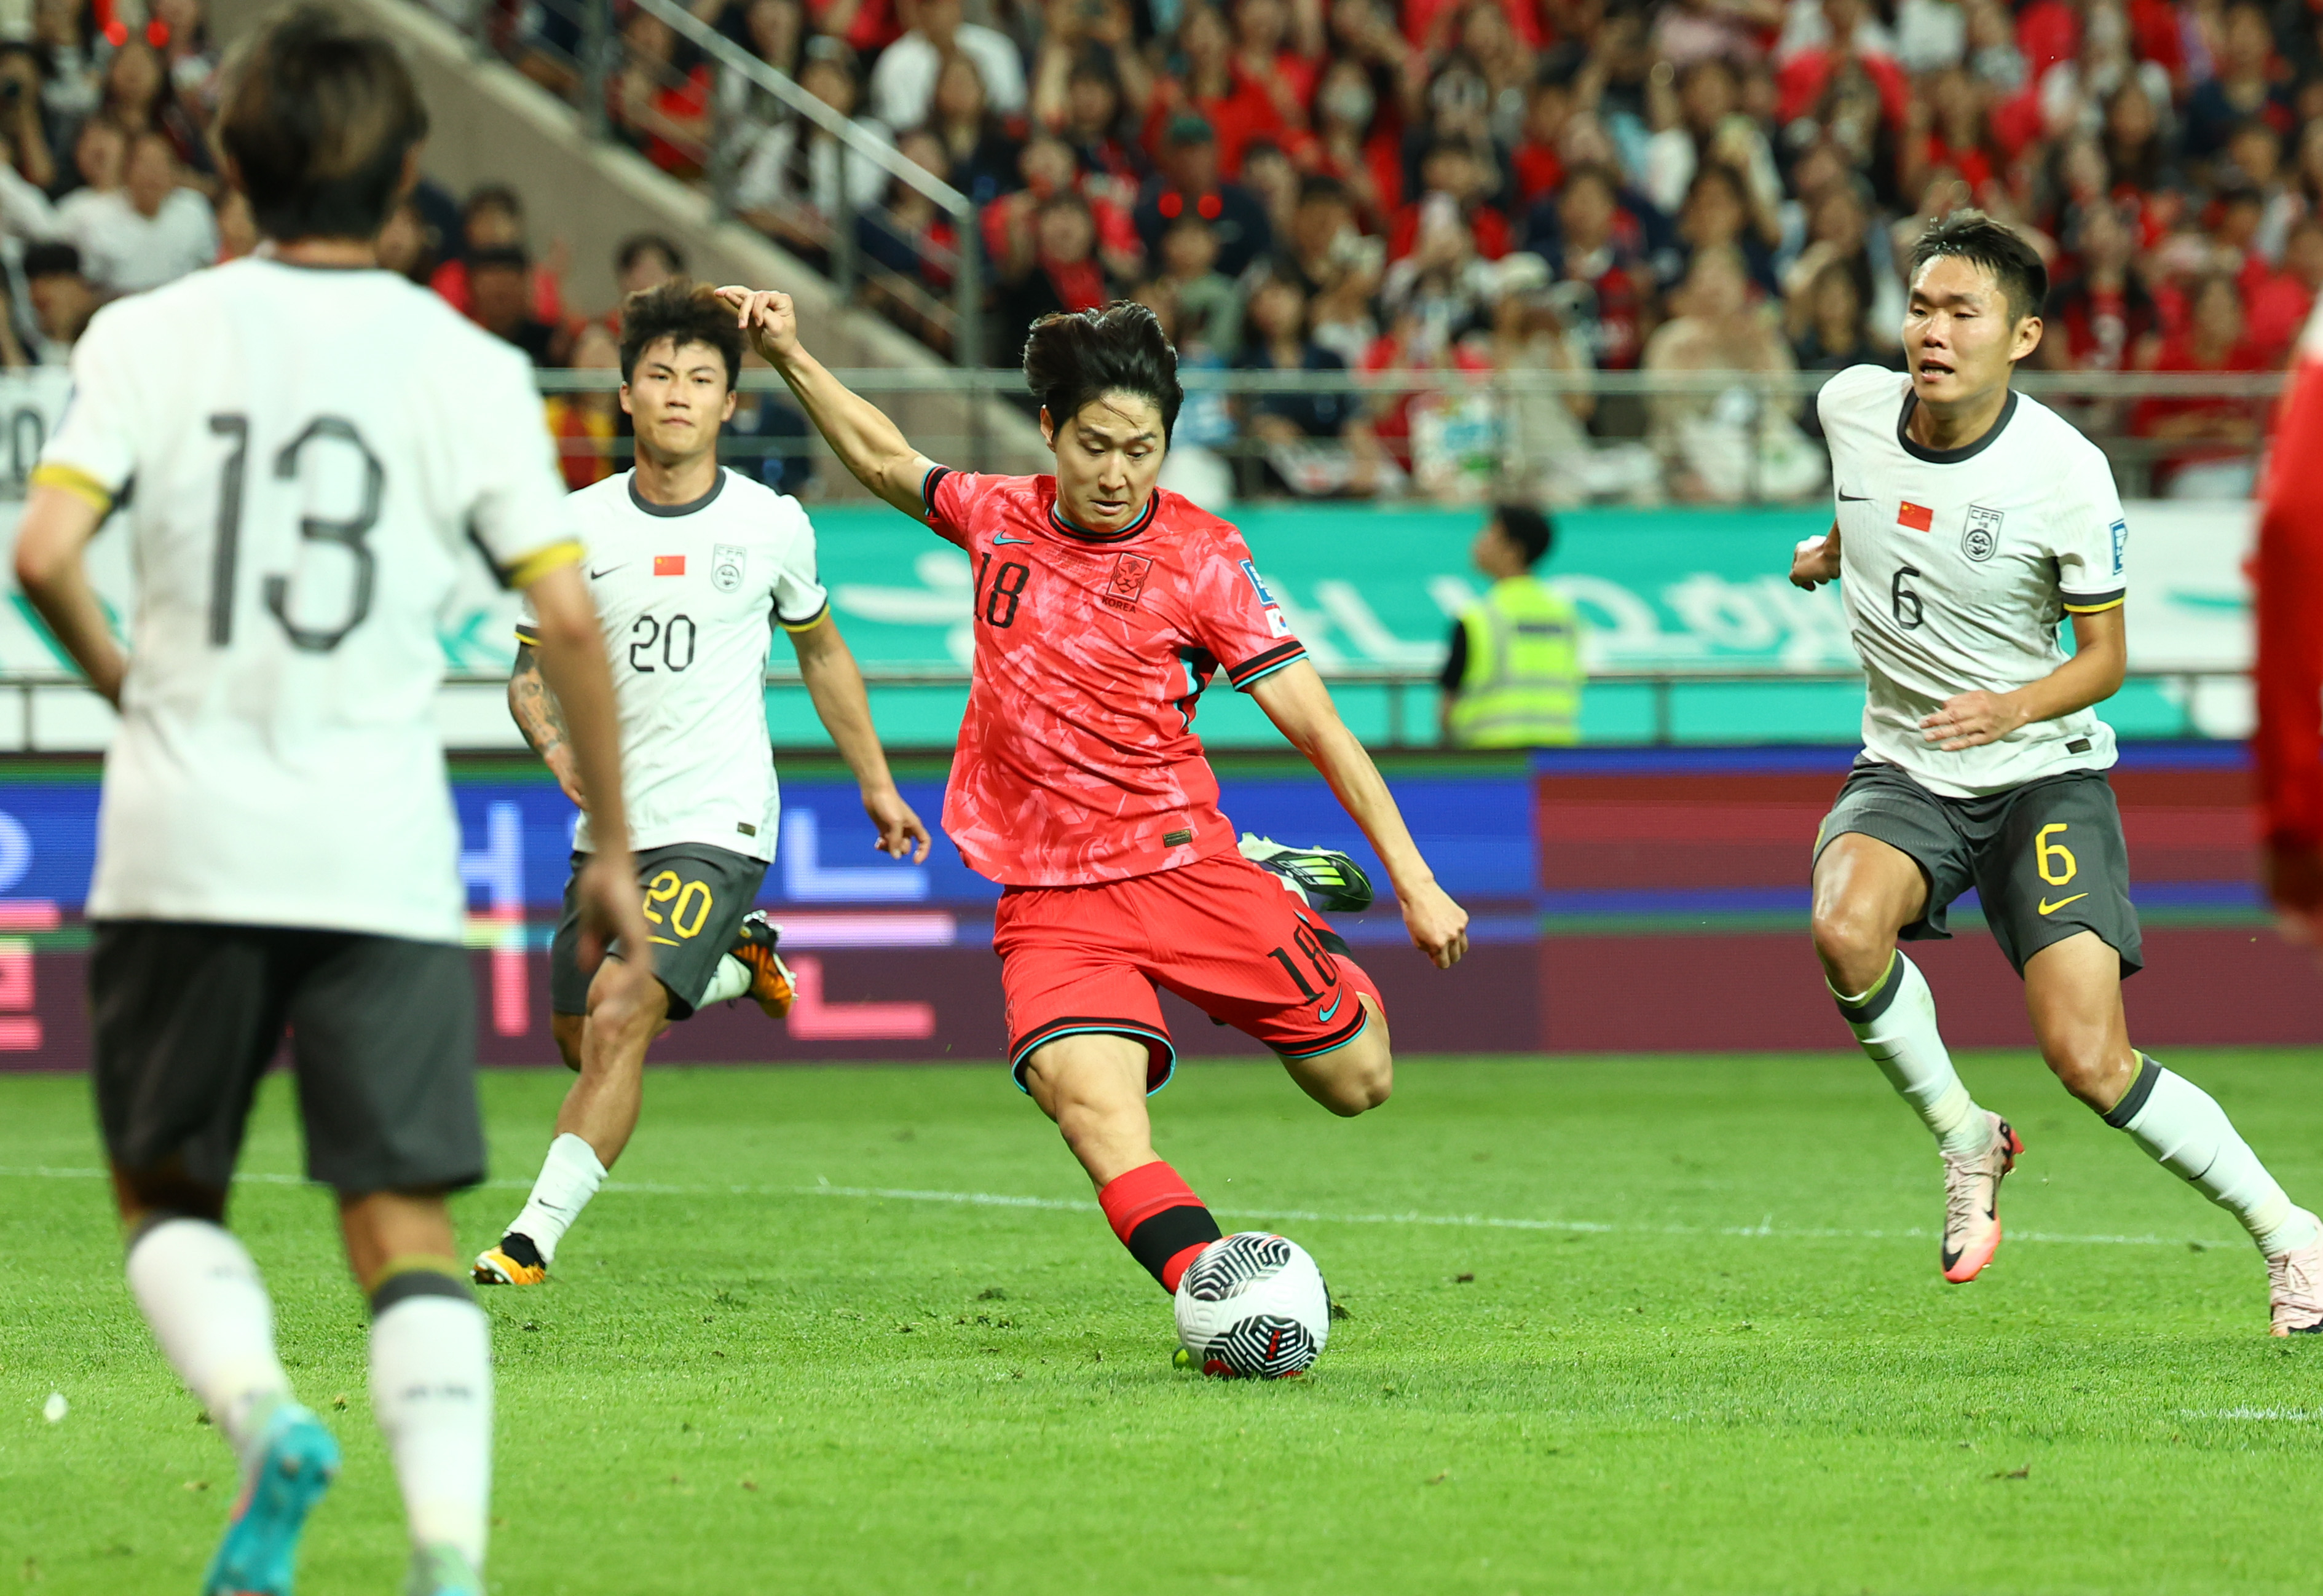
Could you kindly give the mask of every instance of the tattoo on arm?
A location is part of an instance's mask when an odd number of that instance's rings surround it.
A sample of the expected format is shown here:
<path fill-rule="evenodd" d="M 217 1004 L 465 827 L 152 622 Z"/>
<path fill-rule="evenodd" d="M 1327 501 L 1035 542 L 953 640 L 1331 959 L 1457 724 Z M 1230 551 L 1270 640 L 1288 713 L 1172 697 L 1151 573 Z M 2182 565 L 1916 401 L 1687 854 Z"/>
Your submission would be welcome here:
<path fill-rule="evenodd" d="M 510 684 L 509 696 L 512 716 L 528 742 L 544 760 L 566 742 L 568 735 L 559 705 L 545 681 L 535 649 L 529 645 L 520 643 Z"/>

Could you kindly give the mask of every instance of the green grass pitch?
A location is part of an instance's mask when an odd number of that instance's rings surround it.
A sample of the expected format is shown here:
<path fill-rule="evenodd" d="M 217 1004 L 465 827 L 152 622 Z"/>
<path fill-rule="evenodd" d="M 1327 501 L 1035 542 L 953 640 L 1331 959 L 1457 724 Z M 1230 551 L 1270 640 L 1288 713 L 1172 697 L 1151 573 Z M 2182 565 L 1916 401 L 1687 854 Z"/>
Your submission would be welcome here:
<path fill-rule="evenodd" d="M 1964 1073 L 2031 1143 L 2005 1197 L 2011 1238 L 1983 1280 L 1950 1289 L 1935 1272 L 1940 1175 L 1929 1141 L 1867 1063 L 1841 1056 L 1407 1061 L 1394 1102 L 1355 1123 L 1331 1120 L 1271 1068 L 1194 1063 L 1155 1104 L 1159 1143 L 1232 1227 L 1280 1227 L 1311 1247 L 1351 1314 L 1308 1380 L 1237 1386 L 1173 1371 L 1168 1304 L 1111 1238 L 1054 1132 L 994 1068 L 656 1071 L 641 1133 L 543 1289 L 492 1294 L 501 1415 L 491 1590 L 507 1592 L 1292 1592 L 2314 1591 L 2323 1552 L 2323 1344 L 2266 1338 L 2263 1270 L 2237 1228 L 2068 1099 L 2026 1056 L 1970 1057 Z M 232 1491 L 225 1452 L 152 1349 L 123 1284 L 96 1161 L 82 1082 L 0 1079 L 0 1587 L 39 1592 L 192 1592 Z M 348 1468 L 308 1533 L 304 1596 L 399 1590 L 401 1527 L 365 1396 L 363 1312 L 339 1264 L 326 1197 L 301 1185 L 287 1095 L 273 1083 L 252 1133 L 235 1216 L 275 1290 L 293 1379 L 346 1442 Z M 2323 1197 L 2323 1103 L 2312 1053 L 2213 1051 L 2168 1059 L 2218 1095 L 2297 1196 Z M 545 1070 L 486 1078 L 500 1185 L 458 1203 L 464 1245 L 490 1241 L 535 1168 L 565 1077 Z"/>

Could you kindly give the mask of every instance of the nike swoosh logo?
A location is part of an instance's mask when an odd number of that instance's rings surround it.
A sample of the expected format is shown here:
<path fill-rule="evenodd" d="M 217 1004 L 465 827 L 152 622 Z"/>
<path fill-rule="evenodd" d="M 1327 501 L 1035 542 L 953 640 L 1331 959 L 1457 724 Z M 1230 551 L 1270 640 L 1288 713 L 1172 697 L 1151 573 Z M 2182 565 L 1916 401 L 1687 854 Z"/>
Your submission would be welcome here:
<path fill-rule="evenodd" d="M 2044 917 L 2055 911 L 2089 896 L 2089 893 L 2085 892 L 2052 903 L 2043 897 L 2037 905 L 2038 913 Z"/>
<path fill-rule="evenodd" d="M 1842 502 L 1871 502 L 1870 496 L 1859 496 L 1849 495 L 1841 491 L 1837 494 L 1837 499 Z"/>
<path fill-rule="evenodd" d="M 1333 1001 L 1327 1009 L 1318 1010 L 1317 1017 L 1318 1023 L 1328 1023 L 1339 1010 L 1344 1002 L 1345 993 L 1343 993 Z"/>
<path fill-rule="evenodd" d="M 601 569 L 592 568 L 588 573 L 591 580 L 598 580 L 627 567 L 624 564 Z"/>
<path fill-rule="evenodd" d="M 1004 535 L 996 535 L 992 541 L 995 545 L 1012 544 L 1029 544 L 1032 540 L 1028 538 L 1010 537 Z"/>

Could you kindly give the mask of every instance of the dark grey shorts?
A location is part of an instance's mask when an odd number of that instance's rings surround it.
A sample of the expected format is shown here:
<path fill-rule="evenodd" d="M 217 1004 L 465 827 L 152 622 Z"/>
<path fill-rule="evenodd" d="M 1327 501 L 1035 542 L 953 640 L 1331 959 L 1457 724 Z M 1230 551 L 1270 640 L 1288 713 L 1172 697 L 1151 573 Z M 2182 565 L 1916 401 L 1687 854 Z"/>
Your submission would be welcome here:
<path fill-rule="evenodd" d="M 730 949 L 741 921 L 753 906 L 767 870 L 767 862 L 706 844 L 684 843 L 642 851 L 635 858 L 652 941 L 656 975 L 669 995 L 669 1018 L 675 1022 L 692 1018 L 724 954 Z M 591 975 L 579 967 L 579 920 L 574 881 L 586 856 L 575 853 L 550 952 L 551 1010 L 564 1015 L 585 1015 Z"/>
<path fill-rule="evenodd" d="M 178 1175 L 214 1189 L 230 1185 L 255 1087 L 289 1031 L 310 1179 L 348 1194 L 468 1187 L 484 1178 L 485 1151 L 474 1078 L 474 992 L 466 953 L 459 947 L 340 931 L 121 920 L 95 925 L 90 961 L 94 1082 L 101 1126 L 111 1160 L 128 1170 Z"/>
<path fill-rule="evenodd" d="M 1929 888 L 1923 918 L 1901 931 L 1903 940 L 1946 939 L 1946 909 L 1966 889 L 1976 888 L 1990 931 L 2019 975 L 2033 954 L 2080 931 L 2094 931 L 2118 953 L 2125 977 L 2143 968 L 2139 922 L 2129 896 L 2126 848 L 2117 805 L 2103 772 L 2080 770 L 2046 777 L 2000 793 L 1964 799 L 1935 795 L 1893 765 L 1866 763 L 1855 766 L 1817 835 L 1816 857 L 1839 835 L 1852 831 L 1876 838 L 1907 854 L 1920 866 Z"/>

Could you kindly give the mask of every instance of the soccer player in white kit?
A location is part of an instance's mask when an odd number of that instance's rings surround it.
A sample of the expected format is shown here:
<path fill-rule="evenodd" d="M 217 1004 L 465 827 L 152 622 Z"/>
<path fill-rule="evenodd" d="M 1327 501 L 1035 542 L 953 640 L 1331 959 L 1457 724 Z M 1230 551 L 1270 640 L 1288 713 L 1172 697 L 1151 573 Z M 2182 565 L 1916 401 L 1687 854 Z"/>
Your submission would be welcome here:
<path fill-rule="evenodd" d="M 275 1348 L 271 1298 L 224 1217 L 249 1105 L 288 1031 L 311 1179 L 335 1188 L 348 1259 L 370 1301 L 372 1401 L 408 1509 L 413 1596 L 480 1596 L 488 1519 L 492 1397 L 487 1323 L 463 1277 L 444 1195 L 484 1175 L 458 834 L 433 713 L 443 663 L 436 622 L 464 566 L 480 556 L 532 599 L 544 669 L 557 685 L 606 840 L 579 895 L 595 938 L 643 932 L 627 850 L 611 689 L 539 402 L 523 357 L 375 262 L 372 241 L 415 174 L 426 110 L 392 45 L 309 8 L 269 24 L 230 67 L 219 123 L 227 164 L 270 247 L 99 310 L 73 354 L 74 398 L 32 480 L 15 555 L 22 588 L 122 720 L 106 758 L 90 916 L 94 1090 L 127 1241 L 128 1283 L 167 1356 L 238 1454 L 243 1485 L 202 1588 L 206 1595 L 289 1592 L 305 1517 L 339 1466 L 334 1436 L 295 1397 Z M 125 659 L 85 576 L 84 546 L 116 508 L 133 543 L 139 587 Z"/>
<path fill-rule="evenodd" d="M 1909 374 L 1864 365 L 1834 375 L 1817 399 L 1832 455 L 1837 514 L 1832 532 L 1797 546 L 1791 580 L 1806 589 L 1841 578 L 1850 631 L 1868 679 L 1862 754 L 1818 835 L 1813 871 L 1813 938 L 1838 1005 L 1858 1039 L 1938 1139 L 1947 1185 L 1941 1263 L 1947 1280 L 1973 1280 L 1999 1245 L 1997 1188 L 2025 1147 L 2009 1123 L 1976 1105 L 1948 1059 L 1929 986 L 1896 941 L 1942 936 L 1948 904 L 1972 885 L 1997 940 L 2024 979 L 2029 1014 L 2045 1060 L 2071 1094 L 2249 1228 L 2269 1270 L 2273 1335 L 2323 1331 L 2323 1242 L 2314 1214 L 2294 1206 L 2209 1096 L 2129 1044 L 2120 983 L 2143 962 L 2119 813 L 2103 772 L 2116 760 L 2113 734 L 2090 708 L 2117 690 L 2126 668 L 2126 524 L 2105 457 L 2066 421 L 2009 387 L 2015 365 L 2039 344 L 2047 275 L 2037 254 L 2006 226 L 1967 210 L 1931 224 L 1914 248 L 1904 339 Z M 2057 633 L 2070 617 L 2077 649 L 2068 658 Z"/>
<path fill-rule="evenodd" d="M 523 1209 L 471 1267 L 479 1285 L 540 1284 L 561 1241 L 623 1151 L 639 1119 L 645 1057 L 653 1038 L 707 1004 L 752 995 L 772 1016 L 786 1013 L 792 995 L 771 922 L 751 907 L 776 846 L 780 805 L 765 708 L 765 670 L 775 628 L 787 634 L 818 714 L 855 776 L 883 852 L 925 860 L 931 835 L 897 791 L 875 731 L 863 681 L 817 579 L 813 527 L 799 503 L 718 463 L 718 435 L 735 409 L 744 335 L 710 288 L 675 280 L 629 297 L 622 308 L 621 403 L 636 426 L 636 467 L 572 497 L 619 702 L 630 835 L 657 976 L 642 989 L 615 979 L 611 958 L 592 981 L 576 961 L 578 925 L 572 892 L 550 950 L 552 1027 L 566 1064 L 576 1072 L 537 1180 Z M 525 735 L 575 803 L 587 808 L 554 694 L 541 677 L 528 618 L 510 687 L 510 709 Z M 596 848 L 594 815 L 584 812 L 574 838 L 575 883 Z"/>

